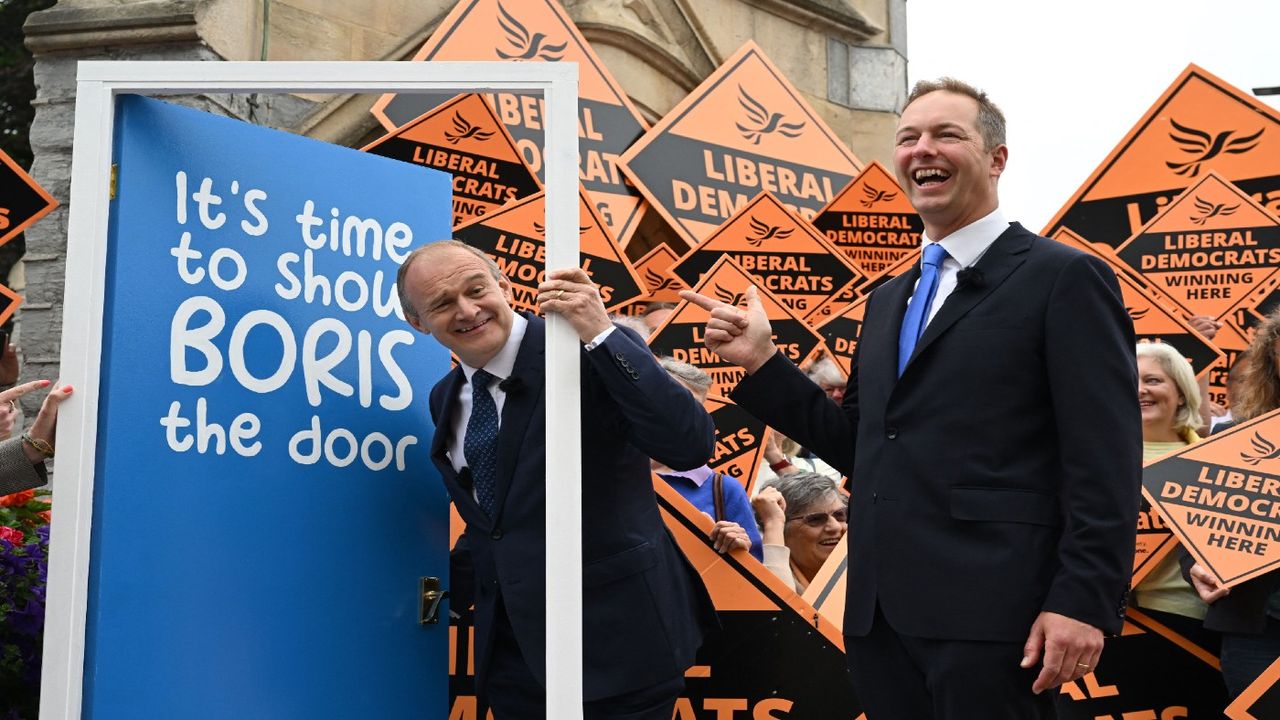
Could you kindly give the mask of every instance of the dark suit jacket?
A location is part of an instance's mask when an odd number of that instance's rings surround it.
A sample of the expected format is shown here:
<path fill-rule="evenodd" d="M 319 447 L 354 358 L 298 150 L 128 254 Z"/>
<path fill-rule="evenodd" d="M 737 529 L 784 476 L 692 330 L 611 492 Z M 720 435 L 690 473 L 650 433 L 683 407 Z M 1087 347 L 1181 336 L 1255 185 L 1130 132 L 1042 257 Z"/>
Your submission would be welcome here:
<path fill-rule="evenodd" d="M 668 532 L 658 512 L 650 467 L 650 456 L 677 470 L 703 466 L 714 450 L 714 427 L 708 415 L 690 393 L 668 376 L 636 334 L 619 327 L 598 348 L 582 354 L 582 427 L 584 610 L 584 699 L 609 697 L 680 677 L 693 661 L 705 631 L 718 623 L 705 587 Z M 475 581 L 477 669 L 483 683 L 499 593 L 524 657 L 538 679 L 545 682 L 545 459 L 544 322 L 528 315 L 529 324 L 511 374 L 518 384 L 508 390 L 500 425 L 495 517 L 487 517 L 475 502 L 470 485 L 460 481 L 446 454 L 453 408 L 466 377 L 457 367 L 435 386 L 430 397 L 431 414 L 437 426 L 431 454 L 464 521 Z"/>
<path fill-rule="evenodd" d="M 1141 423 L 1135 395 L 1136 373 L 1133 330 L 1112 271 L 1102 261 L 1031 233 L 1014 223 L 976 263 L 983 280 L 956 288 L 925 330 L 901 379 L 897 378 L 897 343 L 904 310 L 919 274 L 918 268 L 879 287 L 869 300 L 843 407 L 838 407 L 780 354 L 742 382 L 731 396 L 751 412 L 827 460 L 852 478 L 845 635 L 862 636 L 869 631 L 877 602 L 890 625 L 902 634 L 923 638 L 1022 642 L 1042 609 L 1076 618 L 1115 635 L 1121 627 L 1133 558 L 1141 472 Z"/>

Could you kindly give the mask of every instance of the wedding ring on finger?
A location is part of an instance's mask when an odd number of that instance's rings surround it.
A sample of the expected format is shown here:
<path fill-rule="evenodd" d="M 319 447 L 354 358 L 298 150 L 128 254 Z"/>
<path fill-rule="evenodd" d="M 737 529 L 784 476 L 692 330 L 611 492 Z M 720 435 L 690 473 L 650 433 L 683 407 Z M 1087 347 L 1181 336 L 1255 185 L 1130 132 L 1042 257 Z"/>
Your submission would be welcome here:
<path fill-rule="evenodd" d="M 11 411 L 16 414 L 18 411 L 18 407 L 14 399 L 9 399 L 7 402 L 9 406 Z"/>
<path fill-rule="evenodd" d="M 558 289 L 556 292 L 556 296 L 552 299 L 558 300 L 562 299 L 562 298 L 565 293 L 566 292 L 562 289 Z"/>

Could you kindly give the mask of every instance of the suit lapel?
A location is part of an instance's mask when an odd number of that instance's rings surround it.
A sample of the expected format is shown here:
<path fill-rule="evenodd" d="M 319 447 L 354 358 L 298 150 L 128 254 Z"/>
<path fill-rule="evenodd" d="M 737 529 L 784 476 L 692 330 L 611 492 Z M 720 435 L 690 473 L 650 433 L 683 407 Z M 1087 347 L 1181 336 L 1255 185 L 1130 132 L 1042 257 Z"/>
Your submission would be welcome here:
<path fill-rule="evenodd" d="M 454 367 L 446 377 L 446 386 L 443 392 L 443 402 L 437 416 L 438 420 L 433 436 L 429 454 L 439 470 L 448 477 L 452 478 L 456 477 L 456 473 L 448 456 L 449 442 L 454 433 L 452 423 L 460 389 L 466 379 L 460 367 Z"/>
<path fill-rule="evenodd" d="M 498 439 L 497 482 L 495 505 L 495 520 L 500 516 L 512 483 L 516 460 L 520 453 L 529 424 L 536 413 L 543 411 L 542 397 L 545 378 L 545 325 L 541 318 L 526 313 L 528 324 L 511 374 L 516 386 L 508 391 L 504 404 Z"/>
<path fill-rule="evenodd" d="M 935 340 L 945 332 L 957 321 L 988 296 L 1023 262 L 1035 236 L 1013 222 L 1008 229 L 998 237 L 974 266 L 981 273 L 982 283 L 980 287 L 957 287 L 951 294 L 928 325 L 916 345 L 911 358 L 912 362 Z"/>

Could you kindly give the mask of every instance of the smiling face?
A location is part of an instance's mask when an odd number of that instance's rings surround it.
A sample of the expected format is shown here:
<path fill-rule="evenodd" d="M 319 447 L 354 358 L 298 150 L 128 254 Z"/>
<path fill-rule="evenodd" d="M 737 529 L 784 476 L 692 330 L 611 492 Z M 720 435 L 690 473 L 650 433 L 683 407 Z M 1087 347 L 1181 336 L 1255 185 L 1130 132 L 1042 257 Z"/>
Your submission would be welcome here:
<path fill-rule="evenodd" d="M 406 312 L 406 319 L 417 330 L 433 336 L 467 365 L 476 368 L 482 367 L 500 351 L 510 335 L 514 314 L 510 305 L 511 287 L 505 278 L 495 278 L 491 270 L 481 258 L 463 249 L 443 248 L 417 257 L 405 274 L 403 289 L 415 313 Z"/>
<path fill-rule="evenodd" d="M 1185 402 L 1174 381 L 1167 375 L 1158 358 L 1143 356 L 1138 358 L 1138 397 L 1144 429 L 1144 441 L 1159 441 L 1176 440 L 1178 436 L 1174 426 L 1174 422 L 1179 409 Z"/>
<path fill-rule="evenodd" d="M 837 521 L 832 513 L 847 513 L 846 505 L 838 494 L 833 491 L 809 506 L 795 511 L 787 509 L 788 518 L 784 530 L 784 540 L 796 565 L 811 579 L 842 539 L 847 529 L 847 522 Z M 827 513 L 825 522 L 811 526 L 805 517 L 816 513 Z"/>
<path fill-rule="evenodd" d="M 919 97 L 904 109 L 896 135 L 894 161 L 897 178 L 923 221 L 929 238 L 936 241 L 992 212 L 998 206 L 997 181 L 1005 166 L 1008 149 L 1003 145 L 987 149 L 978 126 L 978 102 L 971 97 L 945 90 L 935 90 Z"/>

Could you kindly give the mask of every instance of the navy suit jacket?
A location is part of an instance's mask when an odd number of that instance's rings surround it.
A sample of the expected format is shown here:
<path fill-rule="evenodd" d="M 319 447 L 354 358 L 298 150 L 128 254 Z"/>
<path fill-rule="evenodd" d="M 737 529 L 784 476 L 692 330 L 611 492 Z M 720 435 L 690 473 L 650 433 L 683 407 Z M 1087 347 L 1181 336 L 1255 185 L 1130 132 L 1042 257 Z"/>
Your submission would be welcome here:
<path fill-rule="evenodd" d="M 659 366 L 642 339 L 620 326 L 596 349 L 582 352 L 582 429 L 584 608 L 584 694 L 586 701 L 614 696 L 681 677 L 694 660 L 705 631 L 718 624 L 703 582 L 673 541 L 659 514 L 650 467 L 650 456 L 677 470 L 703 466 L 714 450 L 714 427 L 703 407 Z M 526 314 L 529 323 L 510 378 L 500 426 L 495 514 L 487 517 L 474 500 L 471 486 L 455 472 L 446 454 L 454 405 L 466 377 L 457 367 L 432 389 L 429 407 L 437 428 L 430 453 L 466 526 L 465 539 L 474 573 L 477 672 L 483 684 L 491 644 L 494 615 L 500 596 L 524 658 L 537 678 L 545 684 L 545 458 L 544 321 Z"/>
<path fill-rule="evenodd" d="M 1114 635 L 1121 629 L 1133 560 L 1141 471 L 1141 424 L 1137 401 L 1133 329 L 1113 272 L 1100 260 L 1034 234 L 1014 222 L 976 263 L 981 280 L 956 287 L 926 328 L 900 380 L 897 375 L 897 342 L 905 308 L 919 274 L 918 267 L 876 289 L 869 299 L 843 407 L 838 407 L 780 354 L 738 385 L 732 397 L 755 415 L 818 454 L 851 478 L 845 635 L 862 636 L 869 632 L 877 602 L 890 626 L 904 635 L 938 639 L 1024 642 L 1039 611 L 1051 611 L 1081 620 Z"/>

